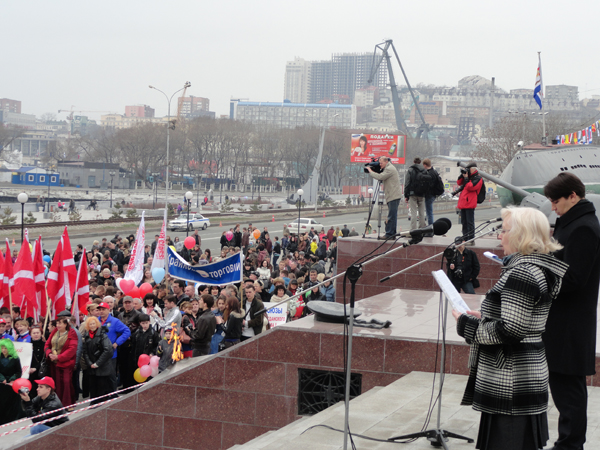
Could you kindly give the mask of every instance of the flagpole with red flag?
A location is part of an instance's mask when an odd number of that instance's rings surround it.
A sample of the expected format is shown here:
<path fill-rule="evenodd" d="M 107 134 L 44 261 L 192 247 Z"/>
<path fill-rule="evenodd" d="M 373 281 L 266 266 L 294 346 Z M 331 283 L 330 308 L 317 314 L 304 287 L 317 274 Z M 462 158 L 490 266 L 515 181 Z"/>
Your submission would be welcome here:
<path fill-rule="evenodd" d="M 24 237 L 20 251 L 14 266 L 14 286 L 16 303 L 21 309 L 24 318 L 29 317 L 34 317 L 35 295 L 35 287 L 32 256 L 29 241 Z"/>
<path fill-rule="evenodd" d="M 45 268 L 43 258 L 43 248 L 41 236 L 38 239 L 35 243 L 34 255 L 33 262 L 34 278 L 36 293 L 36 315 L 35 319 L 38 323 L 40 318 L 46 316 L 47 306 L 46 284 L 45 273 Z"/>
<path fill-rule="evenodd" d="M 85 306 L 89 300 L 88 264 L 87 263 L 86 249 L 84 247 L 82 256 L 79 263 L 79 269 L 78 267 L 76 282 L 74 291 L 75 293 L 73 300 L 72 316 L 76 318 L 77 325 L 79 325 L 79 312 L 85 309 Z"/>
<path fill-rule="evenodd" d="M 57 312 L 62 312 L 66 305 L 64 289 L 64 273 L 62 265 L 62 252 L 63 242 L 62 238 L 59 242 L 50 268 L 48 274 L 47 286 L 46 288 L 48 296 L 48 311 L 51 305 L 51 318 L 54 319 L 56 315 L 56 309 L 63 307 Z"/>
<path fill-rule="evenodd" d="M 13 270 L 13 266 L 10 247 L 8 238 L 6 238 L 6 252 L 4 268 L 4 273 L 3 294 L 4 298 L 8 297 L 9 299 L 10 310 L 12 314 L 13 305 L 12 298 L 12 293 L 14 286 Z"/>

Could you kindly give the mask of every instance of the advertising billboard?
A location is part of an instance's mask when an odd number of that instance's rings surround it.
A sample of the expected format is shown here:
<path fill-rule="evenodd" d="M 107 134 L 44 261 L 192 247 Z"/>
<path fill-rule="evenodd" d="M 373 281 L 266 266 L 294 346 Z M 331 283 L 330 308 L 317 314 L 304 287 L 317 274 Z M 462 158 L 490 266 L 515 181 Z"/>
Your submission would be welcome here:
<path fill-rule="evenodd" d="M 393 164 L 405 164 L 406 135 L 390 134 L 353 134 L 351 141 L 351 162 L 364 163 L 372 162 L 372 158 L 378 158 L 382 156 L 390 157 Z"/>

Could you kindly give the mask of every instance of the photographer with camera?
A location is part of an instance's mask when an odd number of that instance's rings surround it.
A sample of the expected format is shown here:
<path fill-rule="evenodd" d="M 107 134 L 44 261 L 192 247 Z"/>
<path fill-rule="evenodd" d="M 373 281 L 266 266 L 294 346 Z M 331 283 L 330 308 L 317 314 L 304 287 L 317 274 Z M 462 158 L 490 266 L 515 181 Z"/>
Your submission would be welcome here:
<path fill-rule="evenodd" d="M 429 192 L 431 185 L 432 178 L 421 163 L 421 159 L 417 156 L 413 161 L 413 165 L 406 171 L 405 180 L 404 196 L 408 200 L 412 216 L 411 223 L 411 230 L 417 229 L 417 215 L 419 228 L 426 228 L 425 213 L 425 197 Z"/>
<path fill-rule="evenodd" d="M 383 186 L 385 193 L 385 197 L 388 208 L 388 214 L 384 238 L 393 237 L 396 233 L 398 205 L 402 196 L 401 190 L 399 174 L 391 162 L 389 157 L 384 156 L 380 156 L 378 165 L 371 163 L 366 165 L 365 169 L 369 174 L 373 178 L 383 182 Z M 382 170 L 376 170 L 380 168 Z"/>
<path fill-rule="evenodd" d="M 462 237 L 455 240 L 456 249 L 448 249 L 446 254 L 448 277 L 459 293 L 461 290 L 468 294 L 475 294 L 474 287 L 479 287 L 479 283 L 476 279 L 480 270 L 480 264 L 475 252 L 466 248 Z"/>
<path fill-rule="evenodd" d="M 483 180 L 478 172 L 476 162 L 471 162 L 466 167 L 460 169 L 461 173 L 457 181 L 459 187 L 452 195 L 460 194 L 457 206 L 461 213 L 461 218 L 463 238 L 468 241 L 474 238 L 475 224 L 475 219 L 474 212 L 478 202 L 478 195 L 483 185 Z M 475 245 L 473 240 L 469 245 Z"/>

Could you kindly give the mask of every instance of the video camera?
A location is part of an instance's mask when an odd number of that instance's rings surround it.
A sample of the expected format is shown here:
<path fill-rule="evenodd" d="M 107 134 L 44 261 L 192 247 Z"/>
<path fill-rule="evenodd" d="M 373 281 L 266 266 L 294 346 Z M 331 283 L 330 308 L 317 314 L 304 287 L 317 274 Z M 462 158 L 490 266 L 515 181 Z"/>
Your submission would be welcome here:
<path fill-rule="evenodd" d="M 371 162 L 366 164 L 365 163 L 364 173 L 369 173 L 369 172 L 367 168 L 370 167 L 372 171 L 379 174 L 383 171 L 383 169 L 380 164 L 379 162 L 379 158 L 375 157 L 373 157 Z"/>

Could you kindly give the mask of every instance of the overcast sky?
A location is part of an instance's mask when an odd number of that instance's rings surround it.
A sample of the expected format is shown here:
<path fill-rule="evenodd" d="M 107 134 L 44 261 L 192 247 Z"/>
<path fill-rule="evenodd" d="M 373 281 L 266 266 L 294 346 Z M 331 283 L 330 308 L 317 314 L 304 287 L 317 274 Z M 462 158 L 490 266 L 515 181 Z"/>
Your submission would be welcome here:
<path fill-rule="evenodd" d="M 595 25 L 600 8 L 598 2 L 573 0 L 569 2 L 529 0 L 506 0 L 502 2 L 459 0 L 344 0 L 309 0 L 297 1 L 267 0 L 181 1 L 133 0 L 76 1 L 66 0 L 0 0 L 3 39 L 0 63 L 0 98 L 22 100 L 22 112 L 37 115 L 67 109 L 124 113 L 125 105 L 146 104 L 156 109 L 157 116 L 167 115 L 167 102 L 163 95 L 147 87 L 151 84 L 171 95 L 187 81 L 193 83 L 187 94 L 210 98 L 210 109 L 219 114 L 229 114 L 229 98 L 247 98 L 253 101 L 283 101 L 285 63 L 297 56 L 309 60 L 329 59 L 334 52 L 372 52 L 376 43 L 392 38 L 412 85 L 420 83 L 455 86 L 460 78 L 468 75 L 495 76 L 497 85 L 506 90 L 534 87 L 538 51 L 542 51 L 544 84 L 579 85 L 580 99 L 600 94 L 600 59 L 595 55 L 599 45 Z M 397 80 L 401 79 L 401 72 L 395 66 Z"/>

